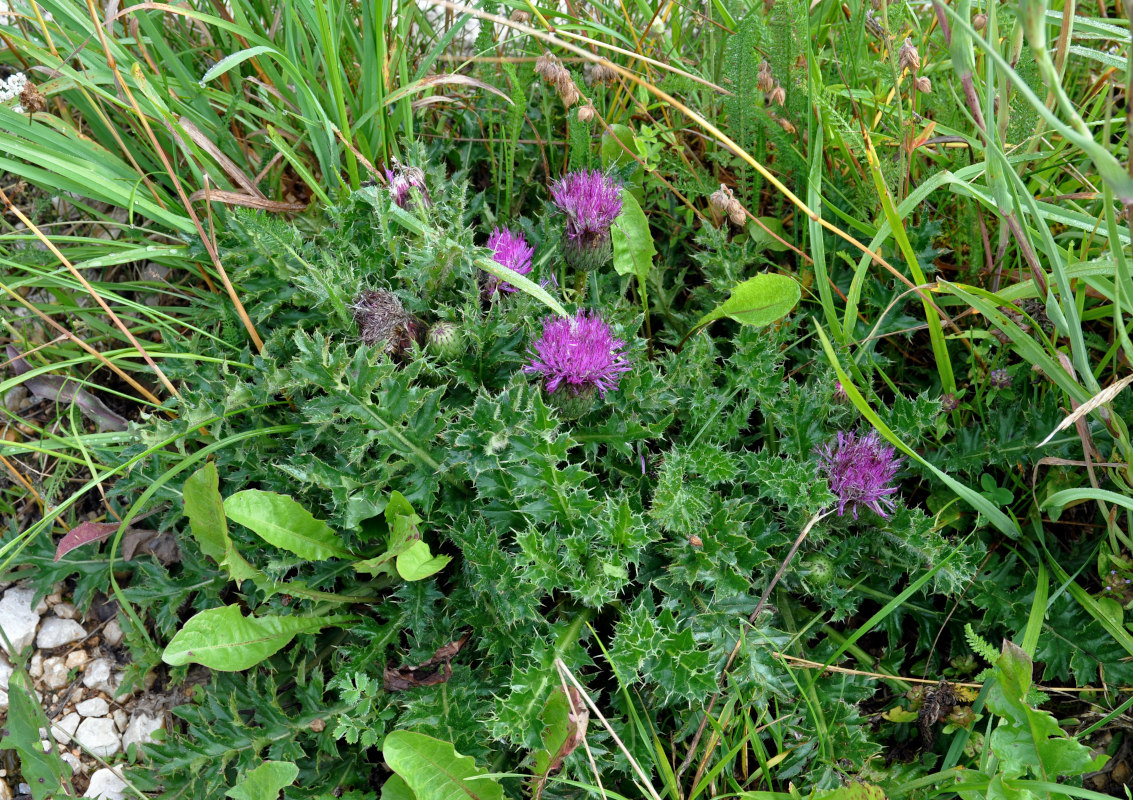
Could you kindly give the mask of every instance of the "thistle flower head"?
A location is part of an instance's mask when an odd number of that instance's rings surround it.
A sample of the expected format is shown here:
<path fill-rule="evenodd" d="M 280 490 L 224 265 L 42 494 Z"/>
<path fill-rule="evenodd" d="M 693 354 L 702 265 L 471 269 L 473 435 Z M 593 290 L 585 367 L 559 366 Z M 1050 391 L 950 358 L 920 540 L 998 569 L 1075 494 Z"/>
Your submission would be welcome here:
<path fill-rule="evenodd" d="M 613 178 L 596 170 L 580 170 L 568 174 L 551 184 L 551 197 L 556 208 L 567 217 L 567 232 L 574 238 L 608 230 L 622 210 L 621 187 Z"/>
<path fill-rule="evenodd" d="M 621 187 L 612 177 L 595 170 L 582 170 L 570 173 L 551 184 L 551 196 L 553 204 L 566 217 L 562 245 L 563 255 L 570 266 L 583 271 L 594 269 L 608 261 L 613 252 L 610 228 L 622 210 Z"/>
<path fill-rule="evenodd" d="M 575 316 L 570 318 L 549 317 L 545 319 L 542 337 L 534 342 L 530 351 L 532 362 L 522 368 L 525 373 L 544 375 L 546 391 L 550 394 L 565 392 L 577 395 L 595 390 L 604 398 L 607 392 L 615 390 L 622 374 L 631 368 L 624 352 L 625 342 L 614 337 L 608 324 L 598 312 L 579 310 Z"/>
<path fill-rule="evenodd" d="M 493 251 L 493 261 L 522 275 L 526 275 L 531 272 L 534 248 L 528 245 L 522 232 L 517 233 L 505 228 L 494 228 L 486 246 Z M 517 291 L 514 287 L 493 275 L 489 275 L 484 291 L 487 297 L 492 297 L 497 290 L 510 293 Z"/>
<path fill-rule="evenodd" d="M 376 345 L 384 342 L 384 351 L 395 356 L 405 355 L 420 333 L 420 323 L 410 312 L 406 311 L 397 296 L 391 292 L 379 289 L 363 291 L 355 300 L 352 307 L 361 340 L 368 345 Z"/>
<path fill-rule="evenodd" d="M 837 514 L 842 517 L 848 508 L 857 520 L 859 507 L 870 508 L 883 518 L 895 507 L 891 496 L 898 491 L 893 479 L 903 460 L 896 456 L 894 448 L 883 443 L 875 430 L 861 436 L 852 432 L 838 432 L 836 443 L 829 443 L 817 449 L 820 460 L 819 469 L 826 477 L 831 491 L 838 497 Z"/>
<path fill-rule="evenodd" d="M 427 207 L 431 204 L 426 185 L 424 172 L 419 167 L 407 166 L 395 160 L 393 170 L 386 169 L 385 173 L 388 181 L 390 194 L 395 204 L 404 209 L 408 209 L 412 203 L 414 198 L 412 190 L 416 189 L 420 194 L 423 205 Z"/>

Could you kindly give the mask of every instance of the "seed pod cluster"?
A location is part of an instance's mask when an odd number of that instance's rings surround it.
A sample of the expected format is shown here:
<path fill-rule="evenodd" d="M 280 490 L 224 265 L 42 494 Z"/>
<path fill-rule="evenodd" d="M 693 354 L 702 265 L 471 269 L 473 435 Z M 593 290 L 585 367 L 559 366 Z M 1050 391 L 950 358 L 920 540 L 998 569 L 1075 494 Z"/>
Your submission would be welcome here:
<path fill-rule="evenodd" d="M 547 82 L 554 86 L 556 92 L 566 107 L 569 108 L 578 103 L 582 96 L 569 72 L 553 54 L 546 52 L 536 60 L 535 72 Z"/>
<path fill-rule="evenodd" d="M 898 71 L 908 70 L 914 73 L 918 72 L 921 66 L 921 62 L 918 50 L 910 38 L 906 38 L 904 43 L 898 51 Z"/>
<path fill-rule="evenodd" d="M 604 60 L 592 65 L 589 70 L 589 83 L 592 85 L 598 83 L 610 85 L 614 84 L 617 80 L 618 76 L 617 72 L 610 66 L 609 62 Z"/>
<path fill-rule="evenodd" d="M 726 215 L 734 225 L 742 227 L 746 222 L 746 213 L 743 206 L 734 196 L 731 190 L 726 185 L 721 184 L 719 189 L 711 194 L 709 198 L 710 205 L 716 212 Z"/>
<path fill-rule="evenodd" d="M 762 60 L 759 67 L 757 75 L 757 88 L 765 94 L 768 103 L 782 106 L 785 104 L 786 96 L 785 90 L 779 82 L 773 76 L 769 62 Z"/>

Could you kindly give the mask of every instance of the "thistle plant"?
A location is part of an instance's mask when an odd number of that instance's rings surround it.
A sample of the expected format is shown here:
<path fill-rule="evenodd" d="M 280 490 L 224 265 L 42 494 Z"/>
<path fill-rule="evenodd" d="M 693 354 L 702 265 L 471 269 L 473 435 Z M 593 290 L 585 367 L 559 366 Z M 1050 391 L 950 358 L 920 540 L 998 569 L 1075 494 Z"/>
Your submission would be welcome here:
<path fill-rule="evenodd" d="M 568 418 L 578 418 L 589 410 L 596 394 L 604 399 L 607 393 L 617 389 L 621 374 L 632 368 L 624 353 L 625 341 L 614 337 L 608 324 L 598 312 L 579 310 L 573 318 L 548 317 L 544 322 L 543 334 L 531 347 L 532 362 L 522 368 L 525 373 L 543 375 L 545 390 L 551 402 Z"/>
<path fill-rule="evenodd" d="M 522 233 L 517 233 L 505 228 L 494 228 L 486 246 L 493 251 L 493 258 L 497 263 L 522 275 L 526 275 L 531 272 L 534 248 L 528 245 Z M 489 300 L 499 291 L 510 293 L 516 292 L 516 288 L 495 276 L 489 275 L 484 286 L 484 297 Z"/>
<path fill-rule="evenodd" d="M 860 507 L 870 508 L 883 518 L 893 511 L 894 503 L 891 496 L 898 491 L 893 479 L 903 460 L 896 456 L 894 448 L 883 443 L 875 430 L 861 436 L 852 432 L 838 432 L 836 443 L 828 443 L 819 449 L 820 470 L 825 476 L 831 490 L 838 498 L 837 513 L 842 517 L 848 509 L 856 521 Z"/>
<path fill-rule="evenodd" d="M 561 246 L 563 256 L 568 266 L 583 272 L 590 271 L 607 263 L 613 254 L 611 228 L 622 209 L 621 187 L 612 177 L 595 170 L 582 170 L 569 173 L 551 185 L 551 198 L 556 209 L 566 217 Z"/>

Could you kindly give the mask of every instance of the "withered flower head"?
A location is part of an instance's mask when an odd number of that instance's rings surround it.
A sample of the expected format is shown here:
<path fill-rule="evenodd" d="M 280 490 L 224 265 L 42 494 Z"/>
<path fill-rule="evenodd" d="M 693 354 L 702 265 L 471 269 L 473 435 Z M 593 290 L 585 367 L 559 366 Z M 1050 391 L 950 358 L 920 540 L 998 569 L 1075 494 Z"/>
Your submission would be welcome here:
<path fill-rule="evenodd" d="M 405 310 L 397 296 L 390 291 L 378 289 L 363 291 L 355 301 L 352 307 L 360 338 L 363 343 L 371 346 L 385 343 L 384 351 L 393 356 L 402 356 L 409 350 L 421 331 L 421 324 L 412 314 Z"/>
<path fill-rule="evenodd" d="M 898 51 L 898 70 L 901 71 L 908 69 L 915 73 L 921 68 L 921 62 L 918 50 L 909 37 Z"/>

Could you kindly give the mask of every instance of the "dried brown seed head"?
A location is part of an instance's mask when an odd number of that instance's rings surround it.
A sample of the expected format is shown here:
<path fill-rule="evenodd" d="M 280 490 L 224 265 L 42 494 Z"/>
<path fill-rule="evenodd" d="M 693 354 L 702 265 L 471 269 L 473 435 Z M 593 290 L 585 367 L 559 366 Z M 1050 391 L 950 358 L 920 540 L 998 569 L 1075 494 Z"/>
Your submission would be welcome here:
<path fill-rule="evenodd" d="M 592 104 L 588 104 L 581 106 L 578 111 L 578 119 L 580 122 L 587 123 L 593 120 L 596 115 L 596 111 Z"/>
<path fill-rule="evenodd" d="M 729 208 L 734 201 L 733 195 L 730 189 L 723 184 L 721 184 L 719 189 L 711 194 L 709 198 L 709 204 L 714 211 L 724 214 L 728 213 Z"/>
<path fill-rule="evenodd" d="M 797 133 L 796 127 L 789 121 L 783 118 L 775 117 L 776 123 L 787 133 L 793 135 Z"/>
<path fill-rule="evenodd" d="M 915 78 L 914 83 L 915 87 L 918 92 L 926 94 L 931 93 L 931 82 L 929 78 L 924 76 L 919 76 Z"/>
<path fill-rule="evenodd" d="M 781 106 L 785 105 L 785 91 L 782 86 L 777 84 L 768 95 L 768 100 L 772 103 Z"/>
<path fill-rule="evenodd" d="M 531 21 L 531 16 L 529 12 L 518 9 L 512 11 L 509 17 L 510 20 L 521 24 L 527 24 Z"/>
<path fill-rule="evenodd" d="M 418 337 L 422 327 L 419 322 L 412 314 L 405 310 L 399 298 L 391 292 L 379 289 L 363 291 L 352 306 L 361 341 L 368 345 L 376 345 L 384 343 L 384 352 L 394 356 L 404 355 Z"/>
<path fill-rule="evenodd" d="M 973 17 L 972 23 L 974 30 L 981 31 L 986 27 L 988 19 L 987 14 L 979 13 Z"/>
<path fill-rule="evenodd" d="M 549 82 L 553 82 L 557 79 L 558 75 L 563 69 L 558 59 L 552 53 L 546 52 L 536 60 L 535 67 L 535 72 Z"/>
<path fill-rule="evenodd" d="M 915 73 L 921 68 L 921 62 L 918 50 L 909 37 L 898 51 L 898 70 L 901 71 L 907 69 Z"/>
<path fill-rule="evenodd" d="M 760 64 L 757 75 L 757 86 L 761 92 L 768 93 L 775 87 L 775 81 L 771 71 L 770 63 L 764 59 Z"/>
<path fill-rule="evenodd" d="M 737 200 L 733 199 L 729 205 L 728 212 L 729 220 L 735 225 L 741 227 L 746 224 L 747 218 L 743 205 Z"/>
<path fill-rule="evenodd" d="M 47 101 L 44 95 L 40 91 L 32 82 L 28 81 L 22 90 L 19 95 L 21 107 L 25 113 L 32 114 L 42 112 L 47 109 Z"/>
<path fill-rule="evenodd" d="M 611 84 L 617 81 L 618 75 L 616 71 L 610 66 L 609 62 L 604 60 L 594 66 L 591 75 L 593 82 Z"/>

